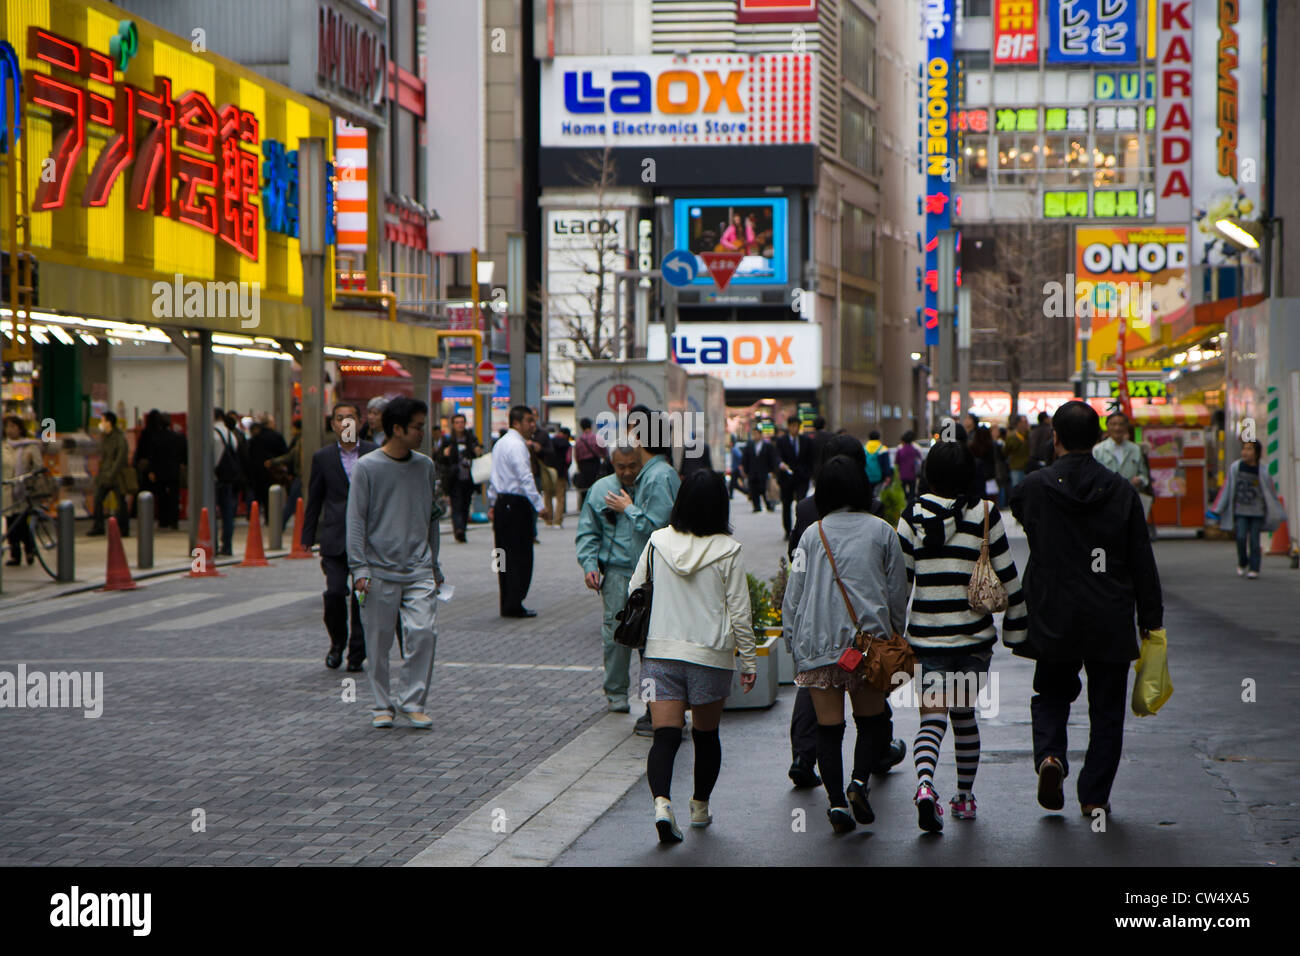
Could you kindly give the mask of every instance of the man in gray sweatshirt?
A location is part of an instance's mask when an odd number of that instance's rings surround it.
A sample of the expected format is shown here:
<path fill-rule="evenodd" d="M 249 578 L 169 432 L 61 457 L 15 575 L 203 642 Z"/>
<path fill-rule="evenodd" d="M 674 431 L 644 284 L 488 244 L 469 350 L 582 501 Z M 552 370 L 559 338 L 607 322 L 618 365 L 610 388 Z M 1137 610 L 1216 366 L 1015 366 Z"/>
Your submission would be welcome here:
<path fill-rule="evenodd" d="M 436 593 L 444 579 L 439 564 L 439 536 L 436 468 L 431 459 L 415 450 L 423 441 L 428 409 L 423 401 L 397 397 L 383 410 L 383 429 L 388 438 L 378 451 L 358 460 L 353 470 L 347 505 L 347 542 L 349 566 L 362 604 L 361 614 L 366 643 L 367 669 L 375 699 L 371 726 L 391 728 L 397 711 L 416 728 L 428 729 L 433 723 L 424 711 L 434 664 Z M 405 654 L 395 693 L 389 693 L 389 660 L 399 609 L 404 632 Z"/>

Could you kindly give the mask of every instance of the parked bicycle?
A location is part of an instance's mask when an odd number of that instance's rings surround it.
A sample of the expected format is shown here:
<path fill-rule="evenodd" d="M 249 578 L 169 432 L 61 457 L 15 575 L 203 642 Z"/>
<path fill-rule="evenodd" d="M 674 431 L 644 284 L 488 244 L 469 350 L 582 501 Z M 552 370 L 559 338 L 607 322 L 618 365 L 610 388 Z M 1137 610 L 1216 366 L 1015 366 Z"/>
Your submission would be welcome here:
<path fill-rule="evenodd" d="M 34 543 L 34 554 L 47 574 L 57 579 L 57 558 L 58 536 L 57 523 L 47 510 L 54 497 L 53 477 L 47 468 L 42 467 L 33 472 L 5 480 L 4 484 L 13 486 L 13 504 L 4 513 L 7 528 L 11 528 L 25 524 Z"/>

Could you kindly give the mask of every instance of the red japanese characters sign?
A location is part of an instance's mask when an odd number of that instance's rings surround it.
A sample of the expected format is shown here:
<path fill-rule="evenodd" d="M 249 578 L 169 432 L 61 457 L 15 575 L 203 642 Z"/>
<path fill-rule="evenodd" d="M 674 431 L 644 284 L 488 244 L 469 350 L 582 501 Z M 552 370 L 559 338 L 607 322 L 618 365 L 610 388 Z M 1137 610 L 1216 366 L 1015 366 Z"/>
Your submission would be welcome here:
<path fill-rule="evenodd" d="M 259 124 L 255 115 L 230 104 L 215 108 L 204 93 L 191 90 L 174 97 L 170 77 L 155 76 L 152 90 L 116 81 L 109 56 L 34 26 L 28 29 L 28 57 L 51 66 L 50 72 L 26 71 L 27 100 L 35 107 L 48 110 L 53 128 L 51 176 L 42 175 L 32 206 L 34 212 L 63 208 L 79 157 L 87 145 L 87 124 L 112 131 L 95 159 L 80 200 L 85 207 L 105 207 L 118 178 L 130 167 L 127 201 L 130 208 L 177 220 L 219 237 L 249 260 L 258 260 L 259 208 L 253 201 L 259 186 Z M 112 99 L 87 87 L 90 80 L 115 87 Z"/>
<path fill-rule="evenodd" d="M 1038 63 L 1037 33 L 1038 29 L 1038 0 L 995 0 L 993 60 L 996 64 L 1025 63 Z"/>

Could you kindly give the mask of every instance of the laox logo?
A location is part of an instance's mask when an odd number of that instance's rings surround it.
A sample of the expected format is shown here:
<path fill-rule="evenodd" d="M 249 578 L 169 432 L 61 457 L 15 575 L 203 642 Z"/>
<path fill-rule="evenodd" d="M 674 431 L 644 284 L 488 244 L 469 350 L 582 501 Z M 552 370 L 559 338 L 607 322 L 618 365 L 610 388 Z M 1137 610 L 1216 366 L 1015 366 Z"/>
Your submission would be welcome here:
<path fill-rule="evenodd" d="M 565 107 L 569 113 L 605 113 L 608 98 L 608 111 L 617 114 L 649 113 L 656 108 L 663 114 L 689 114 L 699 111 L 701 92 L 700 75 L 691 70 L 674 69 L 661 72 L 652 86 L 652 76 L 642 71 L 614 71 L 611 76 L 612 84 L 608 91 L 596 85 L 592 71 L 566 71 L 564 75 L 564 91 Z M 708 70 L 702 72 L 706 95 L 703 108 L 704 113 L 717 112 L 724 103 L 731 113 L 746 113 L 746 108 L 741 100 L 740 85 L 746 74 L 744 70 L 730 71 L 724 80 L 718 71 Z"/>
<path fill-rule="evenodd" d="M 703 364 L 770 365 L 780 364 L 794 365 L 790 351 L 794 336 L 767 336 L 745 335 L 737 336 L 728 344 L 727 338 L 720 336 L 703 336 L 698 338 L 698 345 L 693 344 L 689 335 L 680 334 L 672 336 L 672 346 L 679 365 Z"/>
<path fill-rule="evenodd" d="M 604 219 L 594 218 L 589 220 L 575 219 L 559 219 L 553 220 L 553 232 L 558 235 L 580 235 L 613 233 L 618 231 L 617 222 L 612 219 Z"/>

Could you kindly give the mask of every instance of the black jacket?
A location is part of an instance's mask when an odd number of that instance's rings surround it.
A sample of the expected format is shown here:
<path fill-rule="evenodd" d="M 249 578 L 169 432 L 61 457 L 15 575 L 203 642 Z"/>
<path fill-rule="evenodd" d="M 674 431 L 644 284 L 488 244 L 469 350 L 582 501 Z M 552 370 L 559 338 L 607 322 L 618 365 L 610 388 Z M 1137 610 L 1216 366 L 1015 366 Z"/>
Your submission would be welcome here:
<path fill-rule="evenodd" d="M 472 429 L 467 429 L 463 439 L 457 440 L 453 433 L 444 435 L 434 453 L 434 460 L 442 473 L 441 478 L 444 484 L 448 486 L 459 481 L 460 445 L 465 444 L 467 453 L 465 458 L 471 462 L 476 456 L 475 449 L 481 448 L 481 444 Z M 449 454 L 444 455 L 444 451 L 449 449 Z"/>
<path fill-rule="evenodd" d="M 766 482 L 768 474 L 778 469 L 778 456 L 775 446 L 770 442 L 765 442 L 762 447 L 762 453 L 758 452 L 756 444 L 752 441 L 747 443 L 742 455 L 742 467 L 752 488 L 761 487 Z M 758 482 L 757 487 L 753 482 Z"/>
<path fill-rule="evenodd" d="M 1057 661 L 1096 660 L 1114 662 L 1135 660 L 1139 654 L 1133 615 L 1142 629 L 1161 628 L 1163 611 L 1161 588 L 1140 499 L 1130 484 L 1084 453 L 1066 455 L 1048 467 L 1034 472 L 1013 490 L 1010 499 L 1012 513 L 1027 533 L 1031 553 L 1022 581 L 1029 614 L 1028 639 L 1013 652 L 1036 660 Z"/>
<path fill-rule="evenodd" d="M 795 451 L 795 442 L 792 436 L 785 434 L 776 439 L 777 450 L 781 461 L 790 468 L 795 480 L 811 480 L 814 464 L 814 443 L 810 435 L 799 435 L 797 455 Z M 784 471 L 781 476 L 786 477 Z"/>
<path fill-rule="evenodd" d="M 322 555 L 346 555 L 346 515 L 350 482 L 343 466 L 339 444 L 335 442 L 320 449 L 312 456 L 311 473 L 304 514 L 303 547 L 308 548 L 319 542 Z M 363 440 L 357 443 L 358 458 L 367 454 L 379 447 L 372 442 Z"/>
<path fill-rule="evenodd" d="M 263 427 L 248 440 L 248 453 L 250 474 L 255 484 L 268 486 L 271 482 L 270 471 L 264 466 L 267 460 L 285 454 L 288 450 L 288 444 L 282 434 L 270 427 Z"/>

